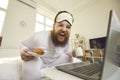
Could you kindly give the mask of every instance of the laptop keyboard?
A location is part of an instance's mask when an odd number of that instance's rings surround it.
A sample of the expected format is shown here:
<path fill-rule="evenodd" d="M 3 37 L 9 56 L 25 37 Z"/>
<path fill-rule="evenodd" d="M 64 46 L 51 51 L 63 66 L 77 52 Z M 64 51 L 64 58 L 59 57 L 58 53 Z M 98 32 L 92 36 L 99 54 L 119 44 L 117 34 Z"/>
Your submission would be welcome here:
<path fill-rule="evenodd" d="M 90 76 L 96 73 L 101 71 L 101 64 L 99 63 L 94 63 L 89 65 L 81 67 L 80 67 L 73 69 L 71 69 L 72 71 L 80 73 L 86 75 Z"/>

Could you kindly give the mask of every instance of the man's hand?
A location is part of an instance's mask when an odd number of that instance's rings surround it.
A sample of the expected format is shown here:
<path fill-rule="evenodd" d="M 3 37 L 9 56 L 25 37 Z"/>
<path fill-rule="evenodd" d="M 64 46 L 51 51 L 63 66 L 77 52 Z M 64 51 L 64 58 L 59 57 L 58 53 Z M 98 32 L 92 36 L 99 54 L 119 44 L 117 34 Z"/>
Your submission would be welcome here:
<path fill-rule="evenodd" d="M 28 49 L 24 49 L 21 53 L 21 58 L 22 60 L 27 61 L 31 60 L 35 57 L 28 53 L 29 50 Z"/>

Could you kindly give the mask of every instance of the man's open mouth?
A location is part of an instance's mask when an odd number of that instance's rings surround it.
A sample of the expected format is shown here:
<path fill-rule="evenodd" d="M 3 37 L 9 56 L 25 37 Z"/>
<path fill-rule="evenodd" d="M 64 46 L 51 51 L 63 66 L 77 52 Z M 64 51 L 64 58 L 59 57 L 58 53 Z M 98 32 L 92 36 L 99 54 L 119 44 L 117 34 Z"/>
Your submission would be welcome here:
<path fill-rule="evenodd" d="M 61 37 L 66 37 L 66 34 L 64 32 L 60 32 L 59 35 Z"/>

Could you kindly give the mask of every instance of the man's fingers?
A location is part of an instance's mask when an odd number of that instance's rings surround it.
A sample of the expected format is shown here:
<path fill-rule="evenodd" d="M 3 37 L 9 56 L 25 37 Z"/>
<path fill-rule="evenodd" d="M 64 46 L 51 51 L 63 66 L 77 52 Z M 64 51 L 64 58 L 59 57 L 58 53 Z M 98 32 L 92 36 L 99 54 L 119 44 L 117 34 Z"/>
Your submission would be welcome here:
<path fill-rule="evenodd" d="M 33 56 L 29 53 L 27 52 L 23 53 L 27 56 Z"/>
<path fill-rule="evenodd" d="M 28 61 L 34 58 L 33 56 L 28 54 L 29 53 L 21 53 L 21 56 L 22 60 L 27 61 Z"/>

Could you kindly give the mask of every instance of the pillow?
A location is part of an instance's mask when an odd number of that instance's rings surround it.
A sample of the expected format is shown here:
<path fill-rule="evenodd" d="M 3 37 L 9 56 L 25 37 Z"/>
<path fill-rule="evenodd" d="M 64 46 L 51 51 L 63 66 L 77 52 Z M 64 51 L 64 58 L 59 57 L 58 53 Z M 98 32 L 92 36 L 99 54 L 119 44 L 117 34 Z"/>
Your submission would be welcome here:
<path fill-rule="evenodd" d="M 20 58 L 3 58 L 5 59 L 0 59 L 0 80 L 21 80 L 21 62 Z"/>

